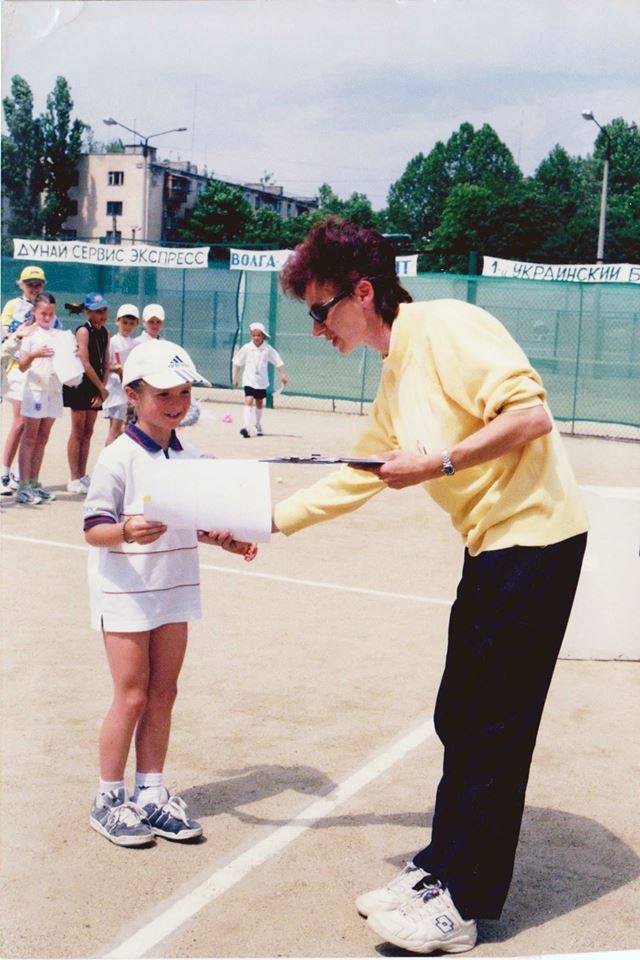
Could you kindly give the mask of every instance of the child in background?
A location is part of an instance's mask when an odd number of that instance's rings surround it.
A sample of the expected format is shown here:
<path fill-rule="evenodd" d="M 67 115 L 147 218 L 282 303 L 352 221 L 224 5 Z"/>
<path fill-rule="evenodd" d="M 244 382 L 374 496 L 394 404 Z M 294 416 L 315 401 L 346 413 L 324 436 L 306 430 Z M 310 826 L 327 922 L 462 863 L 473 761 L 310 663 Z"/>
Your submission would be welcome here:
<path fill-rule="evenodd" d="M 55 317 L 55 299 L 50 293 L 41 293 L 36 297 L 33 305 L 34 329 L 31 334 L 22 338 L 18 362 L 20 371 L 25 374 L 21 409 L 24 425 L 19 451 L 20 482 L 15 498 L 18 503 L 31 505 L 54 500 L 56 496 L 43 488 L 38 479 L 45 449 L 54 420 L 62 415 L 62 386 L 53 369 L 51 358 L 54 354 L 56 337 L 60 335 L 60 331 L 53 328 Z"/>
<path fill-rule="evenodd" d="M 249 327 L 251 334 L 251 342 L 246 343 L 236 354 L 233 359 L 233 386 L 237 388 L 239 367 L 244 367 L 243 379 L 244 399 L 244 424 L 239 434 L 248 439 L 252 408 L 255 404 L 256 435 L 262 436 L 262 411 L 269 381 L 268 374 L 268 363 L 275 365 L 280 375 L 282 385 L 286 386 L 287 382 L 282 359 L 275 349 L 265 342 L 269 335 L 262 323 L 254 322 Z"/>
<path fill-rule="evenodd" d="M 124 363 L 123 385 L 138 417 L 113 444 L 104 448 L 94 469 L 87 498 L 84 525 L 85 537 L 90 546 L 90 570 L 92 626 L 103 631 L 105 647 L 114 683 L 114 699 L 102 726 L 100 737 L 100 784 L 90 813 L 90 826 L 117 845 L 130 846 L 146 844 L 156 836 L 183 841 L 202 835 L 202 826 L 189 817 L 184 799 L 170 794 L 164 784 L 164 768 L 177 682 L 187 646 L 187 621 L 201 617 L 197 542 L 216 544 L 251 561 L 257 553 L 256 545 L 234 541 L 229 531 L 208 533 L 175 529 L 144 519 L 139 466 L 149 459 L 163 464 L 164 458 L 200 458 L 199 450 L 178 440 L 174 430 L 189 406 L 192 382 L 202 380 L 187 353 L 175 343 L 151 340 L 135 348 Z M 125 767 L 134 733 L 136 756 L 135 792 L 128 802 L 124 783 Z"/>
<path fill-rule="evenodd" d="M 136 345 L 136 341 L 132 338 L 132 334 L 139 322 L 139 310 L 134 304 L 124 304 L 117 310 L 116 321 L 118 332 L 110 338 L 109 349 L 110 371 L 106 385 L 108 392 L 107 400 L 103 404 L 104 417 L 109 420 L 109 429 L 104 446 L 110 445 L 123 431 L 127 417 L 127 399 L 122 386 L 122 374 L 123 366 L 131 350 Z"/>
<path fill-rule="evenodd" d="M 78 387 L 63 386 L 63 404 L 71 409 L 71 431 L 67 446 L 67 452 L 70 474 L 67 492 L 86 495 L 90 480 L 86 472 L 91 440 L 98 411 L 108 394 L 105 386 L 109 370 L 109 335 L 105 327 L 108 317 L 108 305 L 101 293 L 89 293 L 84 300 L 83 307 L 86 319 L 85 323 L 75 329 L 78 346 L 78 354 L 84 366 L 83 380 Z"/>
<path fill-rule="evenodd" d="M 3 389 L 4 399 L 10 402 L 12 409 L 12 422 L 7 434 L 3 454 L 3 463 L 0 478 L 0 493 L 6 496 L 18 489 L 18 476 L 11 473 L 11 467 L 19 447 L 24 424 L 20 411 L 25 374 L 20 371 L 18 364 L 18 351 L 11 357 L 6 360 L 6 376 Z M 23 325 L 33 323 L 33 303 L 37 295 L 43 292 L 46 279 L 43 269 L 35 265 L 30 265 L 23 268 L 17 283 L 21 291 L 21 296 L 9 300 L 4 306 L 0 320 L 2 327 L 1 333 L 3 338 L 14 334 Z"/>
<path fill-rule="evenodd" d="M 143 330 L 135 339 L 135 345 L 137 346 L 147 342 L 151 339 L 159 339 L 165 322 L 165 312 L 163 307 L 159 304 L 149 304 L 143 308 L 142 316 Z"/>

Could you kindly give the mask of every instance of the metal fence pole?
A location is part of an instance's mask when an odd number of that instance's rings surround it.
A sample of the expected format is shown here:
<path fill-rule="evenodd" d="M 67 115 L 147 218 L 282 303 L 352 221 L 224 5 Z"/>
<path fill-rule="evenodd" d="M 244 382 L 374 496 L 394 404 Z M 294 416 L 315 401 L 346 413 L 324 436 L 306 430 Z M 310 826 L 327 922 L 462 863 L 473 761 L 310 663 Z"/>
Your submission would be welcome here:
<path fill-rule="evenodd" d="M 277 317 L 278 285 L 278 273 L 272 272 L 270 276 L 269 311 L 269 332 L 272 346 L 277 350 L 276 341 Z M 267 394 L 266 404 L 267 408 L 273 408 L 274 371 L 272 364 L 269 364 L 269 390 Z"/>
<path fill-rule="evenodd" d="M 583 303 L 583 296 L 584 286 L 581 282 L 579 285 L 579 302 L 578 325 L 576 352 L 576 362 L 574 382 L 574 388 L 572 414 L 572 421 L 571 434 L 575 435 L 575 429 L 577 406 L 577 397 L 580 366 L 581 341 L 582 337 Z"/>
<path fill-rule="evenodd" d="M 362 367 L 360 401 L 360 415 L 363 415 L 364 409 L 363 405 L 364 403 L 364 398 L 366 378 L 368 352 L 368 348 L 365 344 L 364 349 Z"/>
<path fill-rule="evenodd" d="M 184 346 L 185 312 L 185 296 L 186 274 L 186 270 L 184 268 L 182 274 L 182 285 L 181 308 L 180 344 L 182 346 Z"/>

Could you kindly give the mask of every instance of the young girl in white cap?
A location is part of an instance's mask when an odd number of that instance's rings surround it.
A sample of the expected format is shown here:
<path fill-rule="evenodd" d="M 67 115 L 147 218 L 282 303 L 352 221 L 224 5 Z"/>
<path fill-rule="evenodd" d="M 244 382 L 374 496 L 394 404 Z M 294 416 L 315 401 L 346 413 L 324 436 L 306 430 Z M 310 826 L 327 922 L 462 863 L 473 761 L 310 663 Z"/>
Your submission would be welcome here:
<path fill-rule="evenodd" d="M 163 774 L 176 687 L 187 644 L 187 621 L 201 617 L 197 542 L 214 544 L 252 560 L 258 551 L 255 545 L 234 540 L 229 531 L 207 533 L 168 528 L 161 523 L 145 520 L 143 513 L 144 488 L 140 484 L 140 467 L 148 460 L 201 457 L 199 450 L 177 438 L 175 430 L 189 407 L 192 382 L 203 381 L 186 352 L 173 342 L 151 340 L 132 350 L 123 367 L 123 386 L 136 411 L 137 421 L 102 451 L 93 472 L 87 497 L 84 524 L 85 538 L 91 547 L 89 575 L 93 627 L 101 630 L 114 684 L 114 697 L 100 732 L 100 783 L 90 814 L 90 826 L 115 844 L 125 846 L 145 845 L 158 836 L 182 842 L 202 835 L 202 827 L 188 815 L 184 800 L 166 790 Z M 130 801 L 125 788 L 125 767 L 134 733 L 136 756 L 135 790 Z"/>
<path fill-rule="evenodd" d="M 278 352 L 270 345 L 265 342 L 270 336 L 261 322 L 250 323 L 251 340 L 238 350 L 233 359 L 233 386 L 238 387 L 238 375 L 240 367 L 244 367 L 242 382 L 244 393 L 244 423 L 240 433 L 245 439 L 250 437 L 249 431 L 252 409 L 255 404 L 255 418 L 256 434 L 262 437 L 262 411 L 269 381 L 268 372 L 269 362 L 277 367 L 283 387 L 287 384 L 283 361 Z"/>

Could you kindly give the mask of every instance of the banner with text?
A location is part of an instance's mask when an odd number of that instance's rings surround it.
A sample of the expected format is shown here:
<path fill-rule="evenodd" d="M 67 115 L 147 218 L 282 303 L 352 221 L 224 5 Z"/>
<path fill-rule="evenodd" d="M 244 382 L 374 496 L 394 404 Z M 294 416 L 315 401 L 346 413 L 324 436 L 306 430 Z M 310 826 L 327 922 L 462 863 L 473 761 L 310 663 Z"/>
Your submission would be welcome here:
<path fill-rule="evenodd" d="M 640 264 L 545 264 L 516 261 L 487 256 L 483 256 L 483 276 L 491 276 L 535 280 L 584 282 L 605 282 L 640 283 Z"/>
<path fill-rule="evenodd" d="M 229 268 L 233 270 L 260 271 L 281 271 L 285 263 L 292 251 L 288 249 L 282 250 L 259 251 L 230 248 Z M 417 276 L 417 264 L 418 255 L 396 257 L 396 270 L 399 277 Z"/>
<path fill-rule="evenodd" d="M 179 269 L 207 268 L 208 264 L 209 247 L 176 248 L 137 244 L 129 246 L 100 244 L 80 241 L 62 241 L 13 239 L 13 255 L 15 259 L 69 263 L 82 263 L 111 266 L 156 267 Z"/>

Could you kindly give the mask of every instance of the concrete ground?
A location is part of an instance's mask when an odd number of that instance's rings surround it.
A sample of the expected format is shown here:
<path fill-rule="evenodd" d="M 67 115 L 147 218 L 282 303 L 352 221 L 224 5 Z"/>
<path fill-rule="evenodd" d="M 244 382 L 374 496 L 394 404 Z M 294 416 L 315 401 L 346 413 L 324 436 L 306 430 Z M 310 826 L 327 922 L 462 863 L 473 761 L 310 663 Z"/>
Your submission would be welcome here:
<path fill-rule="evenodd" d="M 404 955 L 378 938 L 354 910 L 355 895 L 388 879 L 427 839 L 442 753 L 429 723 L 444 658 L 447 614 L 461 566 L 462 547 L 447 519 L 419 489 L 384 493 L 352 516 L 264 545 L 251 566 L 214 548 L 201 548 L 204 618 L 193 625 L 174 720 L 167 774 L 206 829 L 204 842 L 184 846 L 160 841 L 150 849 L 122 850 L 90 831 L 87 817 L 97 778 L 97 732 L 110 698 L 110 680 L 100 638 L 89 629 L 81 498 L 65 493 L 67 417 L 55 425 L 42 476 L 59 494 L 56 503 L 29 508 L 2 497 L 3 613 L 0 768 L 2 957 L 152 956 L 163 957 L 350 957 Z M 640 835 L 638 808 L 640 761 L 640 663 L 562 660 L 558 665 L 538 741 L 513 885 L 501 920 L 481 923 L 476 955 L 501 957 L 640 948 Z M 241 406 L 220 394 L 217 402 L 206 402 L 200 423 L 186 432 L 191 441 L 219 456 L 345 453 L 363 425 L 360 417 L 282 408 L 265 413 L 265 438 L 240 439 Z M 566 441 L 580 483 L 602 485 L 637 483 L 638 446 L 582 438 Z M 322 467 L 271 467 L 275 501 L 320 475 Z M 91 456 L 94 461 L 104 440 L 104 422 L 99 420 Z"/>

